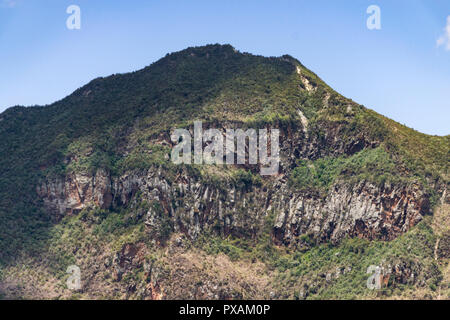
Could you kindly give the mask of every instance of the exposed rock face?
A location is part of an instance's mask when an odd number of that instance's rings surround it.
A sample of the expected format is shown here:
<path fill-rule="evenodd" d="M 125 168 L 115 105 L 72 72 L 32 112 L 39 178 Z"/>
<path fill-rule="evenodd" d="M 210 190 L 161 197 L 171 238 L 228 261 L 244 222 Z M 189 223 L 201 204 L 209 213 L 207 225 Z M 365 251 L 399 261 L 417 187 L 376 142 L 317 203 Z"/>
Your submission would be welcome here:
<path fill-rule="evenodd" d="M 303 117 L 298 123 L 280 128 L 280 175 L 268 179 L 262 187 L 238 188 L 232 184 L 222 187 L 203 182 L 185 173 L 178 175 L 175 180 L 169 179 L 166 172 L 159 168 L 153 167 L 145 171 L 128 172 L 119 177 L 111 178 L 104 169 L 97 171 L 95 175 L 72 174 L 63 179 L 50 180 L 41 184 L 37 190 L 47 209 L 58 215 L 76 213 L 90 205 L 106 208 L 131 205 L 135 200 L 135 195 L 139 193 L 142 200 L 159 204 L 159 211 L 152 206 L 146 214 L 144 223 L 151 230 L 156 230 L 165 218 L 169 218 L 174 229 L 195 238 L 204 230 L 218 233 L 252 237 L 262 228 L 268 216 L 274 217 L 273 234 L 275 240 L 280 244 L 306 246 L 305 235 L 311 240 L 320 242 L 327 241 L 337 242 L 347 236 L 375 239 L 391 240 L 415 225 L 430 211 L 428 198 L 418 185 L 390 185 L 378 186 L 363 180 L 354 185 L 340 180 L 332 186 L 325 197 L 312 192 L 297 191 L 290 188 L 287 178 L 290 168 L 294 167 L 296 159 L 315 159 L 327 156 L 351 155 L 365 148 L 377 147 L 379 142 L 359 133 L 349 140 L 342 140 L 344 126 L 321 124 L 319 134 L 307 124 L 307 119 Z M 227 128 L 238 128 L 243 124 L 231 122 L 222 124 L 222 132 Z M 156 143 L 170 144 L 163 134 Z"/>
<path fill-rule="evenodd" d="M 220 233 L 252 237 L 263 227 L 266 216 L 274 215 L 273 235 L 278 242 L 288 245 L 302 244 L 302 234 L 321 242 L 330 240 L 336 242 L 347 236 L 356 236 L 361 238 L 390 240 L 405 232 L 420 221 L 429 208 L 428 199 L 417 185 L 380 187 L 364 181 L 354 185 L 341 182 L 334 185 L 325 198 L 309 193 L 292 191 L 283 176 L 274 179 L 269 186 L 240 189 L 231 185 L 225 189 L 209 184 L 205 184 L 187 175 L 179 176 L 174 184 L 165 178 L 165 172 L 158 168 L 152 168 L 147 171 L 127 174 L 115 179 L 109 178 L 104 171 L 99 171 L 95 176 L 71 175 L 64 181 L 47 181 L 37 189 L 48 209 L 58 215 L 75 213 L 91 204 L 104 208 L 112 206 L 127 206 L 135 200 L 135 195 L 139 192 L 141 198 L 151 203 L 158 203 L 159 211 L 152 207 L 146 213 L 144 222 L 149 229 L 157 228 L 164 217 L 169 217 L 175 230 L 186 234 L 194 239 L 204 230 Z"/>
<path fill-rule="evenodd" d="M 94 176 L 87 174 L 73 174 L 69 175 L 64 179 L 57 179 L 44 182 L 36 188 L 38 195 L 43 198 L 44 204 L 49 211 L 57 215 L 62 216 L 66 214 L 75 214 L 82 210 L 88 204 L 93 204 L 105 209 L 110 206 L 112 201 L 111 184 L 110 178 L 104 170 L 98 170 Z"/>
<path fill-rule="evenodd" d="M 363 181 L 356 185 L 336 184 L 325 199 L 304 196 L 304 194 L 292 195 L 285 188 L 281 187 L 282 192 L 279 200 L 276 204 L 275 211 L 278 212 L 274 230 L 277 239 L 285 243 L 290 243 L 295 240 L 297 236 L 304 234 L 311 234 L 315 239 L 338 241 L 347 235 L 370 239 L 376 239 L 391 240 L 400 234 L 408 230 L 422 219 L 422 213 L 427 205 L 427 201 L 420 190 L 416 186 L 404 187 L 379 187 Z"/>

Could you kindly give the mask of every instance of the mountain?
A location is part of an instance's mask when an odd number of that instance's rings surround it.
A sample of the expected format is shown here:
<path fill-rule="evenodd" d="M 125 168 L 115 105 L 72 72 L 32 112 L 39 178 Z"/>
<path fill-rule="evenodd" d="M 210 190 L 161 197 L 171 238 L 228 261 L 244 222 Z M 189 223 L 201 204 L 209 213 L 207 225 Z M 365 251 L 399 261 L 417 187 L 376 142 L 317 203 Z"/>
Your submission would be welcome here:
<path fill-rule="evenodd" d="M 13 107 L 0 114 L 0 294 L 2 298 L 185 299 L 248 299 L 450 298 L 450 242 L 449 177 L 450 137 L 429 136 L 410 129 L 340 95 L 294 58 L 288 55 L 270 58 L 239 52 L 229 45 L 215 45 L 191 48 L 168 55 L 142 70 L 95 79 L 65 98 L 48 106 Z M 185 128 L 192 133 L 195 120 L 201 120 L 204 128 L 228 129 L 273 128 L 280 130 L 280 167 L 277 175 L 261 176 L 259 164 L 222 165 L 174 164 L 170 160 L 173 145 L 171 135 L 174 129 Z M 80 267 L 82 289 L 69 290 L 67 269 L 71 264 Z M 380 288 L 372 291 L 367 285 L 369 266 L 380 266 Z"/>

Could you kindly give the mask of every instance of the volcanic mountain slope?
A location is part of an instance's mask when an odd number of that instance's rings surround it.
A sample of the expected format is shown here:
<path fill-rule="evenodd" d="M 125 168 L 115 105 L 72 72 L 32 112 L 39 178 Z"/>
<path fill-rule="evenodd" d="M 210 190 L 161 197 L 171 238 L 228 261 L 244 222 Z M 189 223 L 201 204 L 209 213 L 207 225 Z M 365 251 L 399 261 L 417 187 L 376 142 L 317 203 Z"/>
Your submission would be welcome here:
<path fill-rule="evenodd" d="M 265 298 L 269 299 L 366 298 L 450 298 L 449 270 L 450 242 L 449 178 L 450 138 L 424 135 L 384 117 L 338 94 L 298 61 L 289 55 L 268 58 L 239 52 L 229 45 L 209 45 L 176 52 L 139 71 L 96 79 L 62 100 L 47 106 L 13 107 L 0 114 L 0 293 L 3 298 L 83 298 L 144 299 L 201 298 L 214 299 Z M 280 132 L 280 172 L 274 176 L 259 176 L 259 165 L 175 165 L 170 160 L 172 130 L 185 127 L 192 132 L 194 120 L 202 120 L 204 129 L 278 128 Z M 74 292 L 67 288 L 67 267 L 73 264 L 80 266 L 82 289 Z M 369 290 L 367 268 L 372 265 L 381 267 L 381 289 Z"/>

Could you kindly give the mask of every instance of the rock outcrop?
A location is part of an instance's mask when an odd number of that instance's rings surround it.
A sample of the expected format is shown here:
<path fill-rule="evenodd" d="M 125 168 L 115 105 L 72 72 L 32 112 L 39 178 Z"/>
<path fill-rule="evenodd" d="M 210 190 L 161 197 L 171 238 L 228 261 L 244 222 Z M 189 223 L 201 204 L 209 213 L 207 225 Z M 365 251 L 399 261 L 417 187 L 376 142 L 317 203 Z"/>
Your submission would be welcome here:
<path fill-rule="evenodd" d="M 364 181 L 354 184 L 339 182 L 334 185 L 325 197 L 313 193 L 293 191 L 282 175 L 259 187 L 254 186 L 249 189 L 239 188 L 231 184 L 226 188 L 204 183 L 186 174 L 178 176 L 175 183 L 166 178 L 164 170 L 154 167 L 148 170 L 126 174 L 116 178 L 111 178 L 103 171 L 98 171 L 94 176 L 78 175 L 70 175 L 64 180 L 47 181 L 38 187 L 38 193 L 43 199 L 47 209 L 57 215 L 74 214 L 89 206 L 97 206 L 105 209 L 117 206 L 127 206 L 136 201 L 136 194 L 140 194 L 140 200 L 159 204 L 149 208 L 143 221 L 149 229 L 156 228 L 166 217 L 171 220 L 174 230 L 184 233 L 194 239 L 203 231 L 214 232 L 225 235 L 230 234 L 241 236 L 254 237 L 263 226 L 268 217 L 274 218 L 273 227 L 273 237 L 280 243 L 288 245 L 306 245 L 305 240 L 311 239 L 318 242 L 330 241 L 337 242 L 347 236 L 355 236 L 368 239 L 392 240 L 418 223 L 429 210 L 429 200 L 418 185 L 393 186 L 389 185 L 380 186 Z"/>

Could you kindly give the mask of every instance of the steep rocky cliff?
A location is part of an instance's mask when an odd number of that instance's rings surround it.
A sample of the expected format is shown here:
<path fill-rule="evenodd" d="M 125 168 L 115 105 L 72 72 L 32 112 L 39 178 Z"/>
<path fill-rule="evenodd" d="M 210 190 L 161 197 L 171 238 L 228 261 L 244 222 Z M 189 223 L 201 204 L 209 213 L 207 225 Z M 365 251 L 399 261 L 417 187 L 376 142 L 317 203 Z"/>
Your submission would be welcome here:
<path fill-rule="evenodd" d="M 105 209 L 124 206 L 135 200 L 134 196 L 139 192 L 141 201 L 160 203 L 160 213 L 151 206 L 145 214 L 144 224 L 150 228 L 161 222 L 161 214 L 170 217 L 174 230 L 185 233 L 193 240 L 204 231 L 216 231 L 226 236 L 232 234 L 237 236 L 256 233 L 264 225 L 264 218 L 271 214 L 275 214 L 275 222 L 273 226 L 274 237 L 279 242 L 287 245 L 297 243 L 300 235 L 307 234 L 322 242 L 329 240 L 336 242 L 347 236 L 356 236 L 369 239 L 391 240 L 415 226 L 429 211 L 429 201 L 418 185 L 398 186 L 385 185 L 381 187 L 366 181 L 353 185 L 342 183 L 335 184 L 324 198 L 311 193 L 297 193 L 289 188 L 284 177 L 278 177 L 263 186 L 240 189 L 231 184 L 225 189 L 206 184 L 188 175 L 180 175 L 173 183 L 165 178 L 164 172 L 157 168 L 151 168 L 147 171 L 126 174 L 115 179 L 108 177 L 103 170 L 92 176 L 73 174 L 62 180 L 48 181 L 38 186 L 38 194 L 43 198 L 46 208 L 49 213 L 61 216 L 78 214 L 81 210 L 95 206 Z"/>

